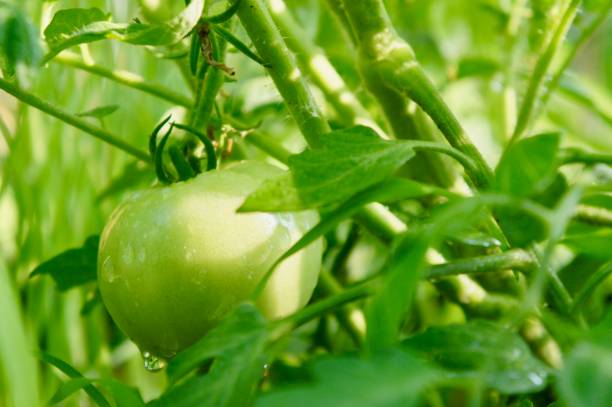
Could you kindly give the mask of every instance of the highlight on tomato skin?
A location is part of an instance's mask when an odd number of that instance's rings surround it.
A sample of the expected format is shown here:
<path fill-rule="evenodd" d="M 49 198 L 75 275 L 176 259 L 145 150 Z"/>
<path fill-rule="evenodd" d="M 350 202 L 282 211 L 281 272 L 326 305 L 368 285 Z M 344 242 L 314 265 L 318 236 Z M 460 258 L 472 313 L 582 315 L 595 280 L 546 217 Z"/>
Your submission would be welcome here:
<path fill-rule="evenodd" d="M 244 198 L 264 180 L 283 172 L 262 162 L 243 162 L 224 169 L 204 173 L 190 180 L 137 192 L 119 205 L 110 217 L 101 237 L 98 261 L 98 281 L 103 302 L 117 325 L 138 345 L 142 352 L 165 358 L 171 357 L 203 336 L 239 303 L 248 299 L 262 276 L 282 254 L 319 220 L 315 211 L 292 213 L 236 213 Z M 258 299 L 257 306 L 266 317 L 273 319 L 289 315 L 304 306 L 310 298 L 316 284 L 321 263 L 323 241 L 319 240 L 286 260 L 277 268 Z"/>

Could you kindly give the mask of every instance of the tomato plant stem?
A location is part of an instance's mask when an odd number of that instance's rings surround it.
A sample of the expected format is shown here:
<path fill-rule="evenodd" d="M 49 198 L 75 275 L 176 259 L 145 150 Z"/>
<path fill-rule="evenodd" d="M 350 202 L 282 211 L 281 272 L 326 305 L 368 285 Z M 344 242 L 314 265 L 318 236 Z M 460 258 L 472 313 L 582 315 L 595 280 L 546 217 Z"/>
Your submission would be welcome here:
<path fill-rule="evenodd" d="M 279 323 L 288 322 L 295 326 L 299 326 L 325 314 L 343 305 L 365 298 L 373 292 L 373 282 L 368 282 L 347 288 L 341 292 L 314 303 L 284 319 L 279 321 Z"/>
<path fill-rule="evenodd" d="M 365 327 L 362 323 L 360 327 L 352 317 L 351 313 L 361 313 L 361 311 L 350 305 L 345 309 L 336 310 L 335 315 L 338 322 L 351 338 L 356 346 L 360 346 L 362 343 L 365 336 Z M 344 291 L 344 287 L 337 281 L 333 275 L 326 270 L 322 270 L 320 275 L 319 284 L 327 293 L 330 296 L 341 294 Z"/>
<path fill-rule="evenodd" d="M 562 43 L 578 11 L 581 0 L 572 0 L 559 21 L 553 36 L 542 54 L 537 61 L 528 86 L 527 91 L 520 109 L 516 125 L 514 129 L 510 143 L 511 144 L 523 136 L 529 125 L 536 103 L 547 73 L 551 63 Z"/>
<path fill-rule="evenodd" d="M 140 76 L 128 71 L 116 70 L 108 69 L 96 64 L 87 63 L 77 56 L 76 54 L 64 52 L 57 55 L 52 61 L 91 73 L 111 80 L 131 88 L 136 89 L 172 103 L 186 107 L 191 107 L 193 104 L 189 98 L 163 86 L 152 84 Z"/>
<path fill-rule="evenodd" d="M 507 311 L 518 306 L 518 302 L 511 297 L 507 296 L 492 295 L 483 290 L 477 283 L 470 280 L 469 284 L 464 280 L 453 278 L 460 274 L 475 274 L 493 272 L 511 268 L 526 270 L 530 269 L 536 265 L 535 259 L 526 251 L 519 249 L 515 249 L 504 253 L 456 260 L 447 263 L 430 266 L 425 273 L 425 279 L 436 279 L 452 277 L 443 287 L 443 291 L 449 293 L 472 312 L 482 316 L 497 314 Z M 298 325 L 302 324 L 331 311 L 342 305 L 359 300 L 373 294 L 377 278 L 364 283 L 343 289 L 338 286 L 333 287 L 337 282 L 328 280 L 330 276 L 324 276 L 326 290 L 334 294 L 307 307 L 284 319 Z"/>
<path fill-rule="evenodd" d="M 326 3 L 331 12 L 332 12 L 340 24 L 344 28 L 347 35 L 354 46 L 357 42 L 357 38 L 353 30 L 348 19 L 344 4 L 342 0 L 326 0 Z"/>
<path fill-rule="evenodd" d="M 199 129 L 206 131 L 213 109 L 216 97 L 225 81 L 225 73 L 219 67 L 213 66 L 209 66 L 203 79 L 203 83 L 198 88 L 202 93 L 197 96 L 197 100 L 192 119 L 192 126 Z M 211 56 L 217 63 L 222 63 L 225 57 L 226 45 L 226 41 L 211 32 L 208 33 L 212 49 Z"/>
<path fill-rule="evenodd" d="M 582 222 L 598 226 L 603 226 L 612 227 L 612 211 L 608 209 L 601 207 L 589 205 L 582 204 L 577 206 L 575 214 L 575 219 Z"/>
<path fill-rule="evenodd" d="M 588 152 L 578 149 L 566 149 L 561 151 L 561 158 L 562 164 L 567 164 L 580 163 L 590 165 L 599 164 L 603 164 L 612 165 L 612 155 L 606 154 L 594 153 Z"/>
<path fill-rule="evenodd" d="M 384 133 L 370 117 L 369 113 L 349 88 L 333 66 L 321 48 L 316 45 L 308 38 L 308 34 L 302 29 L 289 10 L 283 0 L 266 0 L 273 18 L 288 46 L 296 56 L 301 69 L 308 73 L 312 81 L 325 94 L 326 98 L 338 115 L 338 120 L 345 125 L 358 124 L 368 125 L 376 130 L 381 136 L 386 137 Z"/>
<path fill-rule="evenodd" d="M 298 66 L 295 58 L 290 52 L 265 5 L 263 0 L 242 0 L 237 11 L 240 20 L 247 32 L 259 54 L 268 65 L 268 72 L 286 103 L 289 110 L 309 145 L 313 147 L 318 146 L 320 136 L 330 131 L 329 125 L 323 116 L 308 86 L 305 78 Z"/>
<path fill-rule="evenodd" d="M 561 78 L 576 56 L 579 50 L 608 17 L 612 8 L 612 0 L 610 0 L 604 5 L 603 5 L 601 10 L 597 15 L 586 27 L 582 29 L 579 36 L 571 46 L 569 51 L 558 69 L 557 69 L 549 83 L 544 89 L 539 105 L 536 110 L 541 111 L 554 91 L 558 88 Z"/>
<path fill-rule="evenodd" d="M 399 94 L 410 98 L 428 114 L 451 145 L 470 157 L 476 164 L 476 171 L 466 169 L 466 173 L 477 188 L 488 187 L 492 178 L 492 172 L 480 153 L 466 135 L 460 124 L 441 97 L 439 93 L 418 62 L 411 47 L 394 30 L 381 0 L 364 0 L 357 2 L 352 2 L 345 8 L 350 22 L 357 35 L 359 47 L 359 64 L 363 77 L 377 82 L 380 88 L 386 87 Z"/>
<path fill-rule="evenodd" d="M 133 146 L 123 141 L 108 131 L 90 124 L 85 120 L 58 108 L 52 104 L 39 98 L 27 91 L 13 84 L 0 77 L 0 88 L 21 101 L 38 109 L 90 134 L 95 137 L 120 149 L 129 154 L 145 162 L 151 162 L 148 153 Z"/>
<path fill-rule="evenodd" d="M 473 273 L 480 273 L 493 271 L 497 271 L 505 269 L 528 270 L 537 265 L 536 259 L 528 252 L 520 249 L 513 249 L 508 251 L 500 253 L 458 260 L 451 262 L 432 266 L 425 274 L 426 278 L 439 278 L 453 275 Z"/>

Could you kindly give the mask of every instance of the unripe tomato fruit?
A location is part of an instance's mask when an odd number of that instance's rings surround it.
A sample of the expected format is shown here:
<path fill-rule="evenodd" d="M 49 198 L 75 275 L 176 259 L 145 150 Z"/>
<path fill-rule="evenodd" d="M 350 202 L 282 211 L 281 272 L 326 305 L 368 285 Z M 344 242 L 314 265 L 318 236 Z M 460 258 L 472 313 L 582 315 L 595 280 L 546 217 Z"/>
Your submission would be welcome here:
<path fill-rule="evenodd" d="M 247 299 L 271 264 L 319 220 L 314 211 L 276 214 L 264 213 L 235 213 L 245 198 L 264 180 L 283 172 L 270 164 L 246 162 L 224 169 L 203 173 L 190 180 L 167 186 L 158 186 L 136 193 L 115 209 L 101 235 L 98 259 L 98 282 L 102 299 L 114 321 L 143 351 L 159 357 L 168 358 L 201 338 L 239 303 Z M 321 263 L 322 245 L 320 239 L 284 261 L 276 270 L 259 297 L 257 306 L 266 317 L 273 319 L 288 315 L 303 307 L 309 300 L 316 284 Z"/>

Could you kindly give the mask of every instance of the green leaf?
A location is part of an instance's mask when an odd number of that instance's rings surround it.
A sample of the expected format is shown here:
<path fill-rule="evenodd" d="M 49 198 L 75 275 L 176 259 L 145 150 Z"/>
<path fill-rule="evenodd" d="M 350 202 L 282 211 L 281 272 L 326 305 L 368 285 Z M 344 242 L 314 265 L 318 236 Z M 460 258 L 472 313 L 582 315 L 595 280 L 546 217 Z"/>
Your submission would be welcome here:
<path fill-rule="evenodd" d="M 113 113 L 119 109 L 119 105 L 107 105 L 103 106 L 100 106 L 84 112 L 77 114 L 77 116 L 82 117 L 91 117 L 99 119 L 103 118 Z"/>
<path fill-rule="evenodd" d="M 486 57 L 465 57 L 460 60 L 457 67 L 456 78 L 461 79 L 468 77 L 480 76 L 487 77 L 492 75 L 499 71 L 500 65 L 497 61 Z"/>
<path fill-rule="evenodd" d="M 265 67 L 270 67 L 271 65 L 266 63 L 260 56 L 253 51 L 245 44 L 242 41 L 232 34 L 233 33 L 220 25 L 218 26 L 212 26 L 213 32 L 217 34 L 226 41 L 231 44 L 239 51 L 252 60 L 261 65 Z"/>
<path fill-rule="evenodd" d="M 327 406 L 342 407 L 365 406 L 371 407 L 402 406 L 407 407 L 421 405 L 420 400 L 424 390 L 435 383 L 442 376 L 436 369 L 412 356 L 407 352 L 397 349 L 391 349 L 384 352 L 377 353 L 368 358 L 361 358 L 355 355 L 343 355 L 316 359 L 307 366 L 313 378 L 312 382 L 278 389 L 262 395 L 257 401 L 256 407 L 276 407 Z"/>
<path fill-rule="evenodd" d="M 21 12 L 16 8 L 10 7 L 8 15 L 3 18 L 0 15 L 0 59 L 3 68 L 8 75 L 13 75 L 17 72 L 19 65 L 32 66 L 36 66 L 39 62 L 42 56 L 42 50 L 40 45 L 38 31 L 26 15 Z"/>
<path fill-rule="evenodd" d="M 73 394 L 87 386 L 91 385 L 91 381 L 84 377 L 77 377 L 62 383 L 48 402 L 48 405 L 54 405 L 60 403 Z"/>
<path fill-rule="evenodd" d="M 124 25 L 109 23 L 110 15 L 97 8 L 82 9 L 80 8 L 58 10 L 51 21 L 44 31 L 44 37 L 50 49 L 49 53 L 44 60 L 46 62 L 61 51 L 72 46 L 76 45 L 100 40 L 105 38 L 106 34 L 112 31 L 112 27 L 117 28 Z"/>
<path fill-rule="evenodd" d="M 90 383 L 89 384 L 83 383 L 84 376 L 76 369 L 66 362 L 54 356 L 44 353 L 40 356 L 42 361 L 55 367 L 72 379 L 79 379 L 78 384 L 84 384 L 81 386 L 97 405 L 101 407 L 111 407 L 110 403 L 106 399 L 98 389 Z M 74 390 L 75 392 L 78 388 Z"/>
<path fill-rule="evenodd" d="M 381 349 L 397 341 L 400 328 L 404 317 L 409 310 L 416 287 L 426 265 L 425 256 L 430 246 L 435 246 L 441 238 L 458 233 L 473 223 L 478 216 L 483 216 L 483 203 L 477 197 L 455 201 L 440 210 L 433 218 L 428 225 L 413 229 L 402 236 L 396 244 L 392 253 L 383 270 L 384 278 L 381 286 L 369 305 L 366 312 L 367 324 L 367 344 L 372 349 Z"/>
<path fill-rule="evenodd" d="M 95 388 L 92 384 L 99 383 L 104 387 L 113 398 L 117 406 L 144 407 L 145 403 L 137 389 L 126 385 L 113 379 L 91 379 L 84 377 L 74 377 L 60 385 L 48 403 L 50 405 L 58 404 L 79 390 L 83 389 L 87 391 L 88 388 Z M 97 404 L 105 407 L 105 404 Z"/>
<path fill-rule="evenodd" d="M 528 197 L 544 191 L 554 180 L 556 175 L 556 169 L 559 163 L 558 151 L 560 142 L 558 133 L 546 133 L 524 139 L 510 146 L 500 161 L 496 169 L 494 186 L 499 191 L 517 197 Z"/>
<path fill-rule="evenodd" d="M 156 24 L 144 24 L 139 22 L 125 23 L 116 23 L 109 21 L 110 15 L 96 8 L 84 9 L 78 8 L 59 10 L 54 16 L 51 22 L 44 31 L 45 38 L 49 46 L 49 53 L 45 56 L 44 61 L 48 61 L 63 50 L 75 45 L 107 39 L 114 39 L 132 44 L 158 46 L 171 45 L 177 43 L 190 33 L 197 23 L 201 15 L 204 0 L 193 0 L 187 8 L 180 14 L 167 22 Z"/>
<path fill-rule="evenodd" d="M 430 328 L 426 331 L 403 342 L 403 346 L 418 353 L 461 376 L 481 381 L 489 387 L 506 394 L 526 393 L 538 391 L 544 388 L 551 370 L 533 356 L 528 346 L 517 334 L 491 322 L 474 320 L 462 325 L 456 325 Z"/>
<path fill-rule="evenodd" d="M 568 406 L 577 407 L 606 407 L 612 405 L 612 312 L 608 312 L 607 316 L 593 331 L 586 339 L 575 346 L 566 358 L 564 367 L 559 374 L 556 385 L 557 391 Z"/>
<path fill-rule="evenodd" d="M 187 406 L 199 405 L 230 406 L 248 405 L 254 394 L 255 388 L 261 377 L 266 358 L 265 349 L 269 336 L 268 324 L 252 304 L 243 304 L 219 325 L 198 342 L 172 359 L 168 367 L 168 376 L 174 383 L 191 371 L 210 359 L 216 357 L 208 374 L 194 376 L 175 386 L 151 404 L 154 406 Z"/>
<path fill-rule="evenodd" d="M 64 291 L 77 286 L 83 285 L 96 280 L 98 247 L 99 243 L 99 236 L 95 235 L 87 238 L 82 247 L 67 250 L 44 262 L 34 269 L 30 275 L 32 277 L 39 275 L 50 275 L 54 280 L 59 290 Z"/>
<path fill-rule="evenodd" d="M 330 231 L 337 225 L 344 220 L 352 216 L 366 204 L 373 202 L 391 203 L 408 199 L 422 197 L 437 194 L 444 196 L 449 196 L 448 191 L 414 181 L 398 177 L 394 177 L 367 190 L 361 192 L 350 199 L 335 209 L 323 215 L 319 223 L 312 228 L 279 258 L 275 263 L 276 266 L 282 261 L 305 247 Z"/>
<path fill-rule="evenodd" d="M 366 310 L 367 326 L 367 343 L 371 349 L 380 349 L 392 344 L 397 340 L 401 322 L 411 303 L 418 282 L 426 265 L 425 256 L 431 242 L 431 235 L 423 231 L 405 235 L 396 246 L 385 268 L 386 277 L 380 290 L 374 297 Z"/>
<path fill-rule="evenodd" d="M 76 38 L 79 34 L 84 35 L 87 27 L 94 23 L 110 21 L 111 15 L 97 8 L 82 9 L 80 8 L 73 8 L 71 9 L 64 9 L 57 11 L 54 15 L 52 20 L 44 31 L 44 37 L 50 47 L 54 48 L 65 41 L 70 38 Z"/>
<path fill-rule="evenodd" d="M 252 304 L 242 304 L 220 324 L 194 345 L 176 355 L 170 362 L 167 369 L 168 376 L 174 383 L 209 359 L 227 352 L 231 350 L 240 348 L 250 343 L 258 342 L 268 334 L 267 322 Z"/>
<path fill-rule="evenodd" d="M 605 228 L 589 228 L 583 232 L 576 231 L 575 229 L 571 229 L 569 233 L 563 238 L 562 243 L 566 244 L 579 253 L 597 258 L 603 260 L 607 260 L 612 259 L 612 228 Z"/>
<path fill-rule="evenodd" d="M 289 211 L 323 207 L 342 202 L 359 192 L 386 179 L 414 155 L 412 147 L 408 143 L 393 142 L 380 139 L 372 129 L 362 126 L 358 126 L 332 132 L 321 137 L 321 148 L 308 150 L 289 158 L 290 172 L 279 178 L 267 181 L 263 185 L 247 198 L 239 211 Z"/>
<path fill-rule="evenodd" d="M 203 20 L 209 23 L 217 24 L 222 23 L 228 20 L 235 15 L 240 5 L 241 0 L 236 0 L 224 11 L 212 16 L 203 17 Z"/>
<path fill-rule="evenodd" d="M 263 350 L 266 340 L 258 340 L 253 342 L 246 342 L 242 345 L 227 350 L 217 357 L 206 375 L 196 375 L 177 386 L 173 387 L 152 403 L 151 407 L 188 407 L 200 405 L 208 405 L 222 407 L 245 406 L 250 405 L 254 394 L 257 383 L 261 380 L 266 359 Z"/>
<path fill-rule="evenodd" d="M 506 207 L 495 209 L 495 215 L 501 228 L 503 229 L 512 246 L 519 247 L 526 247 L 535 241 L 541 241 L 545 239 L 548 232 L 548 228 L 545 222 L 541 219 L 531 214 L 515 208 Z"/>

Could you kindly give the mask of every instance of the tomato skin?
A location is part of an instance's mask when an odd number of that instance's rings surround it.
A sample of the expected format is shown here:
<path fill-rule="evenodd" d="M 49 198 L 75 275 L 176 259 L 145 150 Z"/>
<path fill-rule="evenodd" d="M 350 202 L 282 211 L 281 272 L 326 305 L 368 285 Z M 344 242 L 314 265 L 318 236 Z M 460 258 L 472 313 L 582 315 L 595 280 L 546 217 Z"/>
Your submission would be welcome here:
<path fill-rule="evenodd" d="M 318 215 L 312 211 L 279 214 L 261 213 L 234 213 L 245 199 L 264 179 L 281 174 L 279 169 L 263 163 L 247 162 L 233 167 L 201 174 L 193 179 L 168 186 L 158 186 L 135 194 L 115 209 L 102 233 L 98 259 L 98 281 L 102 299 L 114 321 L 143 351 L 166 358 L 171 357 L 203 336 L 239 303 L 247 299 L 272 263 L 318 221 Z M 259 298 L 257 305 L 265 316 L 272 319 L 288 315 L 303 307 L 309 300 L 316 284 L 321 263 L 322 243 L 321 239 L 286 260 L 278 267 Z"/>

